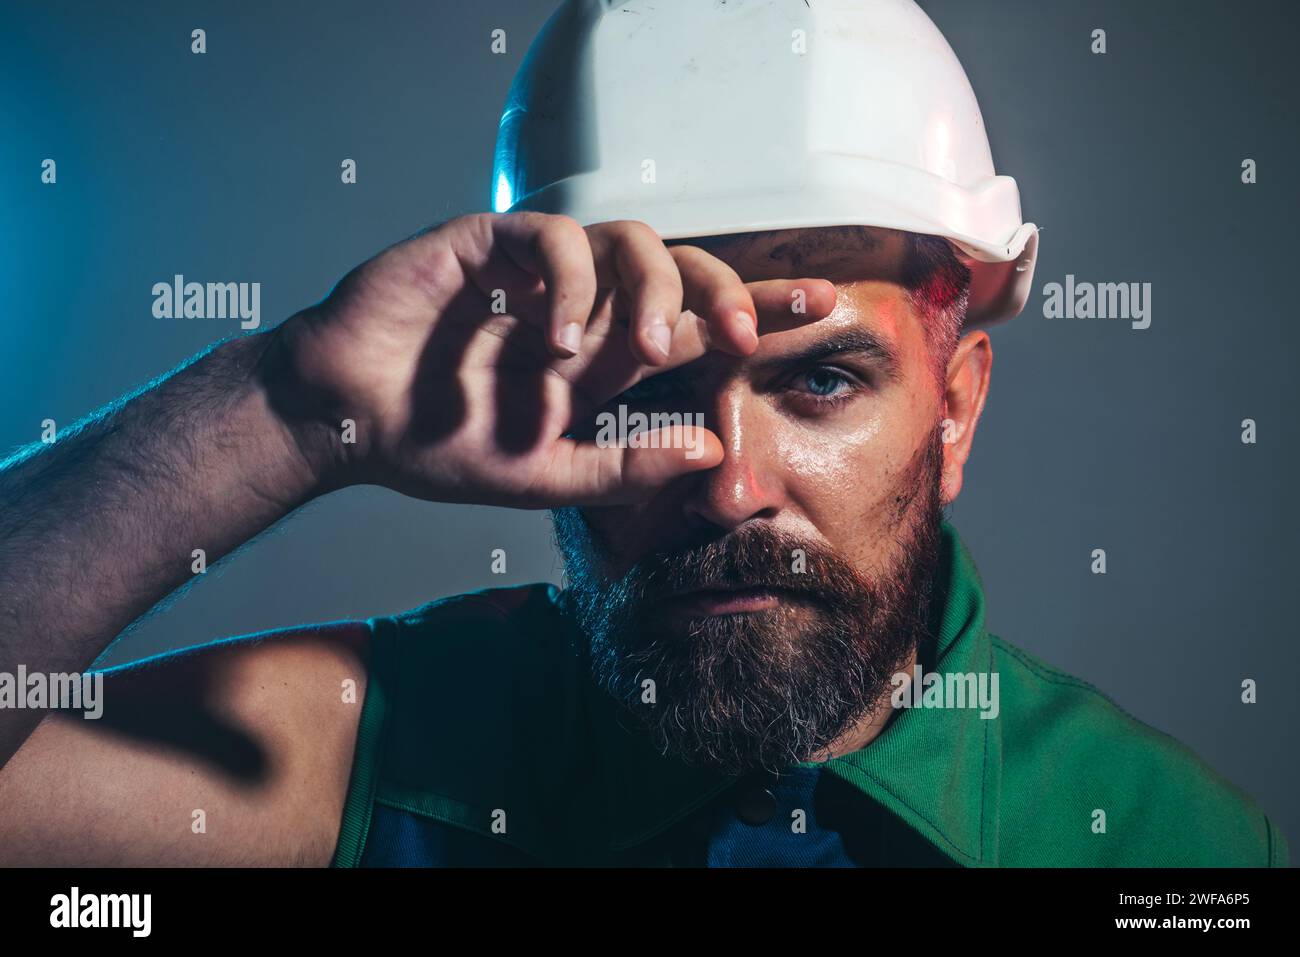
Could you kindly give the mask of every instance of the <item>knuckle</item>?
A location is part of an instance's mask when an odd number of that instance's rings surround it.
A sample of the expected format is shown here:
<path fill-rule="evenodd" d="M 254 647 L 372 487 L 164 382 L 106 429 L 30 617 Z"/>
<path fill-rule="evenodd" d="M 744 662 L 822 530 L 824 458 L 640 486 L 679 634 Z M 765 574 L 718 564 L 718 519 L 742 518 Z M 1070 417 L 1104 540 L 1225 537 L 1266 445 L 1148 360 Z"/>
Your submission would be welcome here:
<path fill-rule="evenodd" d="M 458 286 L 461 280 L 461 269 L 459 260 L 451 245 L 445 242 L 433 242 L 422 248 L 419 255 L 412 258 L 410 267 L 414 284 L 428 295 L 439 295 L 448 289 Z"/>
<path fill-rule="evenodd" d="M 457 228 L 462 228 L 472 231 L 491 227 L 492 223 L 510 214 L 484 212 L 465 214 L 447 219 L 428 227 L 430 231 L 436 231 Z"/>
<path fill-rule="evenodd" d="M 715 290 L 706 297 L 706 309 L 711 315 L 720 316 L 728 316 L 739 308 L 752 309 L 747 300 L 734 294 L 729 290 Z"/>
<path fill-rule="evenodd" d="M 581 236 L 585 242 L 586 232 L 577 219 L 565 214 L 538 214 L 545 218 L 541 226 L 542 232 L 554 237 L 563 238 L 567 237 L 574 238 Z"/>
<path fill-rule="evenodd" d="M 680 277 L 675 270 L 662 270 L 656 269 L 632 277 L 628 284 L 628 291 L 643 303 L 653 303 L 657 306 L 664 301 L 680 303 L 683 295 L 683 288 Z"/>
<path fill-rule="evenodd" d="M 687 265 L 699 261 L 699 256 L 705 252 L 698 247 L 687 244 L 677 244 L 667 248 L 669 253 L 675 261 L 682 265 Z"/>
<path fill-rule="evenodd" d="M 533 210 L 517 210 L 511 212 L 496 214 L 484 214 L 490 216 L 496 215 L 503 219 L 531 228 L 540 228 L 552 215 Z"/>
<path fill-rule="evenodd" d="M 576 220 L 568 216 L 546 214 L 547 218 L 532 235 L 532 242 L 536 251 L 543 254 L 548 253 L 560 259 L 564 263 L 570 262 L 563 254 L 576 253 L 590 250 L 586 232 Z"/>
<path fill-rule="evenodd" d="M 658 232 L 646 222 L 638 220 L 628 220 L 626 221 L 629 234 L 647 241 L 657 243 L 661 242 Z"/>
<path fill-rule="evenodd" d="M 608 224 L 615 235 L 618 242 L 633 249 L 649 249 L 662 243 L 658 233 L 644 221 L 626 219 L 612 221 Z"/>

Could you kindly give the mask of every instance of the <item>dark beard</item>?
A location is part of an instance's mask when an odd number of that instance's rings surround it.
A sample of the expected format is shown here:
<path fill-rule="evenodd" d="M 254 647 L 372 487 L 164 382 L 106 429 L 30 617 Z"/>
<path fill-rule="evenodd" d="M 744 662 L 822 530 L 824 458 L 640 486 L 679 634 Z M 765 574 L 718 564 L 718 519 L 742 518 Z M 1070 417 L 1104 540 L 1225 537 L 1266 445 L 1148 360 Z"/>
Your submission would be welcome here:
<path fill-rule="evenodd" d="M 592 674 L 597 683 L 626 707 L 660 752 L 733 775 L 759 768 L 775 770 L 818 757 L 888 697 L 893 675 L 907 666 L 919 645 L 929 637 L 930 596 L 939 558 L 942 515 L 939 492 L 942 452 L 938 434 L 917 456 L 898 492 L 892 565 L 887 573 L 869 581 L 831 550 L 754 522 L 730 534 L 677 552 L 651 554 L 614 582 L 598 574 L 602 551 L 577 509 L 558 510 L 553 518 L 569 584 L 562 596 L 590 642 Z M 667 597 L 682 590 L 729 585 L 733 587 L 768 587 L 789 599 L 776 608 L 751 613 L 694 617 L 669 628 L 664 613 Z M 796 549 L 806 555 L 806 571 L 792 571 Z M 653 681 L 653 701 L 648 701 L 646 681 Z"/>

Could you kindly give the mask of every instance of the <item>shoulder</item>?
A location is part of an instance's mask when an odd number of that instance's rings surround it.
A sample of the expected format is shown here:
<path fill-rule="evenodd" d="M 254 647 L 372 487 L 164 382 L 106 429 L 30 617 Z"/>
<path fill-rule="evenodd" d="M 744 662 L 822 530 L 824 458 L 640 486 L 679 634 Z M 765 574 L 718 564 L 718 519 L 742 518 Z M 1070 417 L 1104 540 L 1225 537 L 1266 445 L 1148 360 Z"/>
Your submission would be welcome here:
<path fill-rule="evenodd" d="M 545 583 L 456 594 L 388 618 L 374 620 L 373 659 L 363 732 L 374 759 L 361 762 L 370 768 L 374 800 L 493 837 L 493 815 L 506 808 L 510 813 L 510 843 L 532 853 L 548 844 L 548 815 L 566 807 L 567 787 L 583 757 L 579 656 L 572 629 L 556 601 L 558 591 Z"/>
<path fill-rule="evenodd" d="M 391 620 L 406 629 L 423 629 L 436 628 L 448 623 L 476 620 L 524 625 L 536 619 L 561 614 L 555 600 L 559 593 L 554 586 L 544 583 L 532 583 L 522 585 L 483 589 L 439 598 L 393 616 Z"/>
<path fill-rule="evenodd" d="M 180 696 L 241 717 L 274 712 L 281 723 L 298 714 L 306 725 L 319 728 L 323 700 L 341 700 L 354 691 L 358 701 L 364 693 L 371 650 L 371 627 L 364 621 L 338 621 L 320 624 L 295 626 L 226 638 L 105 669 L 104 680 L 116 689 L 116 694 L 154 699 Z M 348 710 L 339 708 L 340 722 L 346 732 Z"/>
<path fill-rule="evenodd" d="M 514 673 L 551 668 L 571 647 L 571 636 L 557 600 L 558 592 L 553 586 L 543 583 L 480 590 L 441 598 L 388 618 L 374 619 L 375 642 L 394 644 L 393 654 L 407 667 L 437 666 L 463 672 L 456 679 L 464 682 L 468 676 L 461 669 L 493 671 L 499 678 L 505 668 Z"/>
<path fill-rule="evenodd" d="M 101 669 L 104 681 L 126 696 L 180 696 L 242 711 L 278 703 L 281 707 L 315 698 L 323 680 L 334 690 L 334 679 L 354 679 L 363 691 L 371 647 L 371 627 L 364 621 L 338 621 L 320 624 L 294 626 L 225 638 Z"/>
<path fill-rule="evenodd" d="M 92 672 L 102 683 L 102 708 L 95 721 L 61 713 L 49 714 L 0 772 L 0 803 L 8 811 L 0 832 L 4 860 L 118 866 L 326 864 L 332 852 L 353 754 L 360 702 L 365 686 L 369 628 L 364 623 L 342 622 L 241 636 Z M 189 818 L 199 808 L 216 839 L 186 841 L 157 822 Z M 52 806 L 47 795 L 56 792 L 62 797 Z"/>
<path fill-rule="evenodd" d="M 387 681 L 399 701 L 442 712 L 469 715 L 495 708 L 495 713 L 519 713 L 524 707 L 541 703 L 545 691 L 567 690 L 569 682 L 561 680 L 575 669 L 577 646 L 553 586 L 542 583 L 475 591 L 439 599 L 389 618 L 374 619 L 374 650 L 381 667 L 388 666 Z"/>
<path fill-rule="evenodd" d="M 171 773 L 180 773 L 197 761 L 206 767 L 196 778 L 208 789 L 235 794 L 224 811 L 245 821 L 245 834 L 228 847 L 234 864 L 323 865 L 330 862 L 356 749 L 359 721 L 368 688 L 373 636 L 367 621 L 338 621 L 276 629 L 222 639 L 105 671 L 105 698 L 118 703 L 109 723 L 126 729 L 150 750 L 165 742 L 186 755 Z"/>
<path fill-rule="evenodd" d="M 1096 866 L 1286 866 L 1287 847 L 1279 831 L 1249 796 L 1215 771 L 1187 746 L 1131 715 L 1093 685 L 1050 666 L 1005 640 L 992 636 L 994 668 L 1000 676 L 1002 760 L 1002 844 L 1010 863 L 1036 864 L 1034 847 L 1050 847 L 1073 863 Z"/>

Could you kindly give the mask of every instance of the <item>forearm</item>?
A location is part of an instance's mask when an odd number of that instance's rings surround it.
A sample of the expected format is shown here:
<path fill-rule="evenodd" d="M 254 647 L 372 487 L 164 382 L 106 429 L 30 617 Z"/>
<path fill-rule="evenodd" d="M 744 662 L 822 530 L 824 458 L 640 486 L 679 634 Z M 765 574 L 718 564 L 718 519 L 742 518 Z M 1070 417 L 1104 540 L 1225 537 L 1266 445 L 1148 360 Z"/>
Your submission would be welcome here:
<path fill-rule="evenodd" d="M 198 549 L 208 565 L 250 539 L 323 490 L 320 465 L 273 409 L 267 395 L 267 352 L 276 335 L 273 331 L 227 341 L 128 399 L 97 412 L 48 444 L 24 448 L 0 466 L 0 672 L 14 673 L 21 663 L 30 674 L 83 671 L 123 629 L 192 577 Z M 0 765 L 10 757 L 42 717 L 39 711 L 0 708 Z"/>

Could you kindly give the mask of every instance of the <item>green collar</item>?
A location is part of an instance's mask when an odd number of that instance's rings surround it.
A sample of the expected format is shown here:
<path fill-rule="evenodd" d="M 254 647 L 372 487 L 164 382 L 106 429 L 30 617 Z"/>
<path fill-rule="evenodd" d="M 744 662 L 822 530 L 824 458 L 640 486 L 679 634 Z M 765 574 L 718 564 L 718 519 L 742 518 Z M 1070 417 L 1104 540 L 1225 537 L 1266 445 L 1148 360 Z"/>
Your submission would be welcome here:
<path fill-rule="evenodd" d="M 892 813 L 954 861 L 967 866 L 996 866 L 996 829 L 1000 758 L 999 721 L 982 718 L 978 708 L 899 708 L 880 735 L 862 750 L 831 759 L 823 767 Z M 610 824 L 610 850 L 623 851 L 656 836 L 731 785 L 736 780 L 659 755 L 644 736 L 629 731 L 615 701 L 588 680 L 582 682 L 596 746 L 603 767 Z M 941 566 L 933 612 L 938 625 L 935 660 L 920 663 L 926 671 L 973 673 L 992 672 L 992 645 L 985 628 L 982 582 L 970 555 L 955 529 L 946 520 L 942 527 Z"/>

